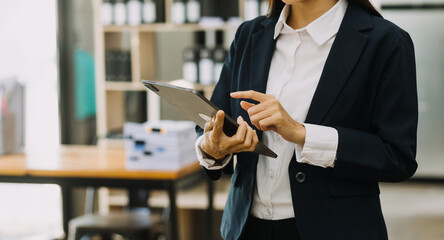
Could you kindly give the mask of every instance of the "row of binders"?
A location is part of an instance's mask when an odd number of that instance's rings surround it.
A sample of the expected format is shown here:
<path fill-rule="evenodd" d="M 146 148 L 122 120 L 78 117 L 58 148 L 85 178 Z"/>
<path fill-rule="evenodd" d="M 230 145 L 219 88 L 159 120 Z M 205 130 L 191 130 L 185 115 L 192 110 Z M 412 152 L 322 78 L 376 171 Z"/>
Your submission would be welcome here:
<path fill-rule="evenodd" d="M 120 81 L 127 82 L 131 81 L 132 76 L 131 71 L 131 55 L 130 51 L 114 50 L 109 50 L 105 52 L 105 75 L 106 81 Z"/>

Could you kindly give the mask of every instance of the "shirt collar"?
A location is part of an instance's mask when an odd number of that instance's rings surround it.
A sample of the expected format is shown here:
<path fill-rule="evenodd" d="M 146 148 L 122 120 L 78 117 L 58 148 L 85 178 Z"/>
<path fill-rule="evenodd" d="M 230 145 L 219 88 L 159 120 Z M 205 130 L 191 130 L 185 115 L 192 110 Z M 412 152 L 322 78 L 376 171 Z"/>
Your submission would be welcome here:
<path fill-rule="evenodd" d="M 318 45 L 322 45 L 326 42 L 332 37 L 336 35 L 338 31 L 347 8 L 348 4 L 347 0 L 339 0 L 336 4 L 321 16 L 315 20 L 305 27 L 300 29 L 293 30 L 286 22 L 290 9 L 290 5 L 285 5 L 280 14 L 278 21 L 275 26 L 274 39 L 275 39 L 281 34 L 285 34 L 298 32 L 306 30 L 313 39 Z"/>

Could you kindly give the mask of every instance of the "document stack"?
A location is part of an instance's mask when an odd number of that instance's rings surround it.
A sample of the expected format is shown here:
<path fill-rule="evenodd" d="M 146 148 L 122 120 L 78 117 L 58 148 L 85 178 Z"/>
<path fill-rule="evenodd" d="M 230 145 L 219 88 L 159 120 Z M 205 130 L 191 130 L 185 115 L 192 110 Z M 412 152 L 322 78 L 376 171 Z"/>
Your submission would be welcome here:
<path fill-rule="evenodd" d="M 195 124 L 190 121 L 165 121 L 149 121 L 145 123 L 125 123 L 124 128 L 125 143 L 126 165 L 126 169 L 151 170 L 176 170 L 197 160 L 194 146 L 196 135 L 194 128 Z"/>

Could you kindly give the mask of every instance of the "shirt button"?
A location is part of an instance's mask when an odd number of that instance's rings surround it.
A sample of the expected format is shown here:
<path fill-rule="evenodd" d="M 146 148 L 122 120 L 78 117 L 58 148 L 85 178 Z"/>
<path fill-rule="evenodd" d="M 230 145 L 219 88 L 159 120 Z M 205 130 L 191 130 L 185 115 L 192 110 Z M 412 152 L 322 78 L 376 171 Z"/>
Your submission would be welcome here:
<path fill-rule="evenodd" d="M 270 215 L 272 214 L 272 212 L 271 208 L 267 208 L 267 214 Z"/>
<path fill-rule="evenodd" d="M 291 73 L 292 72 L 292 68 L 290 67 L 287 68 L 287 73 Z"/>
<path fill-rule="evenodd" d="M 298 172 L 295 176 L 295 177 L 297 181 L 297 182 L 302 183 L 306 180 L 306 174 L 302 172 Z"/>
<path fill-rule="evenodd" d="M 274 175 L 270 175 L 270 179 L 274 179 Z"/>

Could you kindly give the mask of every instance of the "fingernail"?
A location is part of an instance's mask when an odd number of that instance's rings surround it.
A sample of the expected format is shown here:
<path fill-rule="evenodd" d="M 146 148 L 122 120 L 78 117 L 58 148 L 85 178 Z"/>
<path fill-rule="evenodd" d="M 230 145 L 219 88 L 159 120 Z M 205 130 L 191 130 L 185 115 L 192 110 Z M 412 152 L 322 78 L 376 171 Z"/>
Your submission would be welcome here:
<path fill-rule="evenodd" d="M 240 115 L 237 119 L 237 122 L 240 123 L 241 123 L 242 119 L 242 117 Z"/>

